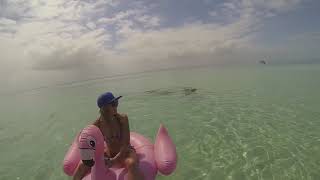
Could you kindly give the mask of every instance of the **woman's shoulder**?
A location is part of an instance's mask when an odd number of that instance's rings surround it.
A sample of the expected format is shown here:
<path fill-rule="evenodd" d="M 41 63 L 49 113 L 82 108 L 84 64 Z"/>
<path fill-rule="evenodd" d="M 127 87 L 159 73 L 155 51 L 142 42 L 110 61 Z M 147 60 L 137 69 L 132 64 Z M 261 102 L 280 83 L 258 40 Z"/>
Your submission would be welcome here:
<path fill-rule="evenodd" d="M 97 119 L 91 124 L 96 126 L 99 127 L 100 127 L 100 122 L 99 118 Z"/>
<path fill-rule="evenodd" d="M 118 115 L 124 118 L 128 118 L 128 115 L 124 113 L 118 113 Z"/>

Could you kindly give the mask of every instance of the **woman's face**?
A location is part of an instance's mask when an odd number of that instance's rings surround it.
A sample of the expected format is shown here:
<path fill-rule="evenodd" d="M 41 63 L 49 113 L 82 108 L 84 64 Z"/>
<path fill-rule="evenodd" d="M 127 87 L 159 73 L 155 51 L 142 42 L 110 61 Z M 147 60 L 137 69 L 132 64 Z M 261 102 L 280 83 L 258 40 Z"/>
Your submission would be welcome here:
<path fill-rule="evenodd" d="M 111 117 L 117 114 L 118 101 L 115 101 L 110 104 L 108 104 L 104 106 L 101 108 L 101 112 L 104 117 Z"/>

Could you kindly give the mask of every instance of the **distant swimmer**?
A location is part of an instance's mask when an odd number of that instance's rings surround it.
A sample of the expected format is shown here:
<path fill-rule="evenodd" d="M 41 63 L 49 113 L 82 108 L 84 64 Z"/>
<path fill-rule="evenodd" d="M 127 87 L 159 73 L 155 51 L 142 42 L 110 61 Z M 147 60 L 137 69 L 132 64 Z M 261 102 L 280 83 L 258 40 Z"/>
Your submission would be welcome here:
<path fill-rule="evenodd" d="M 196 92 L 198 90 L 195 88 L 184 88 L 184 91 L 185 95 L 189 95 Z"/>
<path fill-rule="evenodd" d="M 262 60 L 258 62 L 261 64 L 267 64 L 266 61 Z"/>

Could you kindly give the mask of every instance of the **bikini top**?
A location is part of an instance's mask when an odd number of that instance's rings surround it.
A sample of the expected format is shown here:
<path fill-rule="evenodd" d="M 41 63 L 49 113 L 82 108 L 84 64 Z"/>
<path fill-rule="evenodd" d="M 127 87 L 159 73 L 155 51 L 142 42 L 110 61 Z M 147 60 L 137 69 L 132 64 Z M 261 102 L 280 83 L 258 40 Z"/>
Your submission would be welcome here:
<path fill-rule="evenodd" d="M 118 133 L 114 133 L 109 137 L 108 138 L 105 134 L 104 137 L 104 139 L 107 144 L 111 144 L 115 142 L 116 140 L 120 141 L 121 139 L 121 132 L 119 131 Z M 98 126 L 102 127 L 101 126 L 101 121 L 100 119 L 96 120 L 98 121 Z M 120 123 L 117 119 L 117 121 L 119 124 L 120 126 Z"/>

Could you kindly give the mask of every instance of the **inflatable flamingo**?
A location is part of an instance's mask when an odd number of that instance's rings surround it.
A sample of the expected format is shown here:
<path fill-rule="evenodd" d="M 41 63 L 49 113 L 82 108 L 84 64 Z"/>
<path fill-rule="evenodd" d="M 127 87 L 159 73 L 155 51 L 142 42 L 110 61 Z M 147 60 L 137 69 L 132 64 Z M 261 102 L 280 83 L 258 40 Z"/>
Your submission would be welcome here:
<path fill-rule="evenodd" d="M 83 180 L 127 180 L 127 172 L 125 168 L 107 168 L 104 163 L 104 149 L 107 146 L 104 142 L 103 136 L 99 128 L 93 125 L 89 125 L 78 134 L 65 156 L 63 163 L 63 170 L 67 175 L 72 176 L 75 172 L 77 166 L 80 160 L 94 160 L 94 165 L 91 169 L 91 172 L 84 177 Z M 176 149 L 166 129 L 163 125 L 160 125 L 154 146 L 150 141 L 150 140 L 139 134 L 134 132 L 130 132 L 130 143 L 135 149 L 139 158 L 139 167 L 145 178 L 145 180 L 154 180 L 158 171 L 164 175 L 169 175 L 175 170 L 177 161 Z"/>

